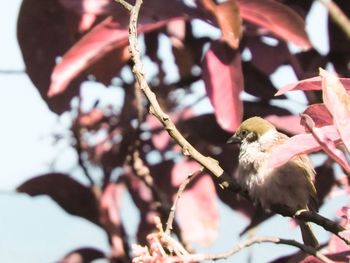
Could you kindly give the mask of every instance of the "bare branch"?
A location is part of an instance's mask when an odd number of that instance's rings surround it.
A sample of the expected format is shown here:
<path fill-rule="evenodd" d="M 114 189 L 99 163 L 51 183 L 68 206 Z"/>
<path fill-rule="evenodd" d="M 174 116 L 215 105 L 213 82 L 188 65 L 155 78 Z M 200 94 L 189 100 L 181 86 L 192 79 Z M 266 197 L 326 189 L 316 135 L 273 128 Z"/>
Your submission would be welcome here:
<path fill-rule="evenodd" d="M 252 237 L 252 238 L 248 240 L 243 242 L 232 249 L 224 253 L 215 255 L 206 255 L 205 261 L 206 260 L 215 260 L 220 259 L 227 258 L 235 254 L 244 248 L 245 248 L 258 243 L 266 243 L 283 244 L 293 246 L 298 248 L 308 254 L 314 256 L 323 262 L 327 263 L 331 263 L 335 262 L 331 260 L 322 254 L 314 248 L 310 246 L 307 246 L 294 240 L 285 239 L 281 239 L 276 237 Z"/>
<path fill-rule="evenodd" d="M 275 237 L 254 237 L 239 244 L 229 251 L 219 254 L 200 254 L 202 253 L 193 254 L 189 253 L 179 242 L 164 232 L 159 218 L 155 218 L 155 222 L 157 225 L 158 233 L 153 233 L 148 235 L 147 238 L 150 243 L 148 247 L 142 247 L 138 245 L 133 246 L 134 255 L 133 262 L 137 263 L 146 262 L 154 263 L 159 262 L 170 262 L 174 263 L 187 262 L 189 263 L 194 262 L 199 262 L 207 260 L 212 260 L 225 259 L 232 256 L 243 249 L 258 243 L 266 243 L 283 244 L 296 247 L 307 254 L 311 255 L 326 263 L 334 263 L 334 262 L 314 248 L 295 241 L 294 240 L 282 239 Z M 173 252 L 170 255 L 168 252 L 169 250 Z M 164 249 L 166 246 L 167 250 Z"/>
<path fill-rule="evenodd" d="M 129 11 L 131 11 L 133 7 L 132 5 L 127 2 L 123 0 L 114 0 L 118 3 L 119 3 L 125 8 Z"/>

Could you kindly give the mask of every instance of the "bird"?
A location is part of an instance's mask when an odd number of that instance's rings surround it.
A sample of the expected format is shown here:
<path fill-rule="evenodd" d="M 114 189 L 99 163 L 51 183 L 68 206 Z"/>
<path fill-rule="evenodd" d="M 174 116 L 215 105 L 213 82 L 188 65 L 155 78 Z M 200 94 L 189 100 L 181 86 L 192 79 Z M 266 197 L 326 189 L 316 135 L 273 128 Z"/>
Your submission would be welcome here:
<path fill-rule="evenodd" d="M 303 210 L 316 211 L 318 208 L 316 190 L 314 185 L 315 171 L 309 157 L 305 154 L 296 156 L 283 165 L 275 168 L 268 167 L 268 162 L 271 152 L 278 146 L 284 143 L 289 137 L 281 132 L 277 131 L 276 127 L 268 121 L 260 117 L 257 116 L 244 120 L 237 129 L 233 136 L 228 139 L 227 143 L 232 144 L 239 144 L 238 169 L 237 183 L 246 191 L 251 199 L 267 211 L 273 211 L 273 208 L 287 208 L 295 214 Z M 315 248 L 318 247 L 318 242 L 308 222 L 298 220 L 304 244 Z"/>

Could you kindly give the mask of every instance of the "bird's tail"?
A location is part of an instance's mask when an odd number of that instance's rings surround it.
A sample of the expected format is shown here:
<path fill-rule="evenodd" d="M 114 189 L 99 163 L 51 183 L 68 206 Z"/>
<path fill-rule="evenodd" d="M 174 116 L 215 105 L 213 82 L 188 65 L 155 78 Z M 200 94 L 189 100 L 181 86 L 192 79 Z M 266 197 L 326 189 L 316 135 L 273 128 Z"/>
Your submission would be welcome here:
<path fill-rule="evenodd" d="M 319 244 L 315 236 L 314 236 L 313 232 L 309 223 L 305 222 L 299 222 L 300 227 L 303 241 L 305 245 L 311 246 L 315 248 L 316 248 L 320 245 Z"/>

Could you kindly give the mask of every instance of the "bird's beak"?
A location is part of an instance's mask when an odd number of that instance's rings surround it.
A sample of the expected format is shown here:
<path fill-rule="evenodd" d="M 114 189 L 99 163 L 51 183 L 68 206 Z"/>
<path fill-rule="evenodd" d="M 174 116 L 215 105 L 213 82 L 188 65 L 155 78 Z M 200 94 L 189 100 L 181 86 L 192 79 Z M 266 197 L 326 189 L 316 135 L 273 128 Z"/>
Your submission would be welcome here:
<path fill-rule="evenodd" d="M 229 144 L 240 144 L 242 140 L 240 137 L 235 134 L 233 136 L 228 139 L 226 143 Z"/>

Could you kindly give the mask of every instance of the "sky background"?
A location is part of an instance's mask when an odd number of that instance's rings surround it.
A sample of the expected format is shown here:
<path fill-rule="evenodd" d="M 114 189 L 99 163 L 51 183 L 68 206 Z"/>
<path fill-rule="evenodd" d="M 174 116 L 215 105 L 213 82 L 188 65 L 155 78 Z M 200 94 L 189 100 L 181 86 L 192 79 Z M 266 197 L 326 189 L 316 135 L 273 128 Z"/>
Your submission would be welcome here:
<path fill-rule="evenodd" d="M 108 253 L 109 247 L 106 234 L 98 227 L 84 219 L 70 215 L 65 212 L 46 196 L 31 198 L 24 194 L 16 194 L 13 190 L 19 185 L 31 177 L 52 171 L 66 172 L 72 174 L 81 179 L 81 172 L 76 167 L 76 157 L 69 145 L 69 141 L 64 140 L 58 144 L 53 144 L 52 133 L 58 131 L 64 133 L 68 126 L 70 117 L 66 116 L 59 118 L 50 111 L 24 72 L 24 65 L 16 39 L 16 22 L 21 1 L 17 0 L 0 1 L 0 31 L 2 35 L 0 46 L 0 119 L 1 123 L 0 136 L 0 208 L 0 262 L 34 262 L 55 262 L 71 250 L 84 246 L 89 246 L 102 249 Z M 231 248 L 238 242 L 238 230 L 247 223 L 241 216 L 233 214 L 231 210 L 222 204 L 220 208 L 221 225 L 219 239 L 207 250 L 197 247 L 199 250 L 219 253 Z M 324 55 L 328 50 L 326 35 L 326 14 L 321 5 L 317 4 L 313 8 L 314 13 L 313 18 L 307 18 L 307 28 L 311 35 L 311 40 Z M 279 236 L 287 238 L 299 238 L 299 230 L 291 231 L 289 219 L 278 216 L 262 224 L 254 234 Z M 247 258 L 248 254 L 253 251 L 260 258 L 253 258 L 253 262 L 265 262 L 269 257 L 294 251 L 288 247 L 275 246 L 270 244 L 254 246 L 253 250 L 247 249 L 238 255 L 234 259 L 239 261 Z M 129 222 L 127 226 L 128 233 L 132 236 L 134 227 L 137 223 L 137 212 L 130 202 L 126 202 L 122 216 Z M 295 76 L 288 67 L 283 67 L 272 77 L 273 81 L 281 86 L 295 80 Z M 333 199 L 321 210 L 321 214 L 328 215 L 332 218 L 339 203 L 344 203 L 344 199 Z M 324 240 L 328 238 L 329 234 L 315 226 L 317 236 Z M 294 93 L 294 100 L 305 101 L 300 93 Z M 89 95 L 98 94 L 99 89 L 95 88 Z M 291 105 L 295 112 L 303 109 Z M 241 227 L 235 228 L 235 224 Z"/>

